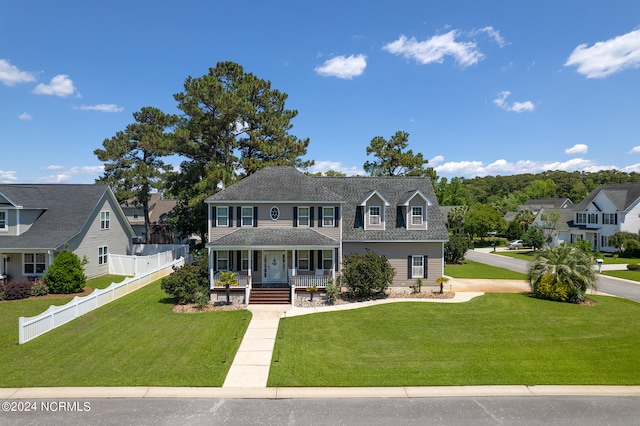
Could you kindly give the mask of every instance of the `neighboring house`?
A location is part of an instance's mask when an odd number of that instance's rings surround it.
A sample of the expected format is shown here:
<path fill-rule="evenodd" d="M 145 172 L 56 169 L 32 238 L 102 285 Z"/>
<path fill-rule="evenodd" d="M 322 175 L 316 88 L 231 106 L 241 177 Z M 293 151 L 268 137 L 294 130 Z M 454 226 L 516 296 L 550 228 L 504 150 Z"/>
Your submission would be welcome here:
<path fill-rule="evenodd" d="M 616 248 L 609 245 L 608 241 L 609 237 L 619 231 L 626 231 L 634 233 L 640 232 L 640 182 L 630 184 L 606 185 L 597 187 L 580 203 L 564 209 L 556 209 L 542 210 L 548 213 L 556 210 L 561 215 L 562 219 L 558 229 L 554 230 L 554 245 L 564 242 L 574 243 L 579 239 L 588 240 L 591 244 L 593 249 L 605 252 L 616 252 Z M 541 224 L 539 213 L 535 223 Z"/>
<path fill-rule="evenodd" d="M 154 193 L 150 195 L 149 206 L 149 215 L 151 230 L 149 244 L 172 244 L 177 242 L 173 232 L 166 224 L 166 219 L 172 215 L 177 202 L 174 200 L 165 199 L 158 193 Z M 144 242 L 146 233 L 145 226 L 143 206 L 134 199 L 129 199 L 122 203 L 121 207 L 136 235 L 139 242 Z"/>
<path fill-rule="evenodd" d="M 573 206 L 573 202 L 568 198 L 550 198 L 548 199 L 532 199 L 527 201 L 522 205 L 518 206 L 516 212 L 506 212 L 504 216 L 505 221 L 509 223 L 517 217 L 518 213 L 525 210 L 529 210 L 538 216 L 542 210 L 560 210 L 570 208 Z"/>
<path fill-rule="evenodd" d="M 131 244 L 135 235 L 110 188 L 105 185 L 36 184 L 0 184 L 0 275 L 9 275 L 13 280 L 41 278 L 58 253 L 68 250 L 89 261 L 84 267 L 87 278 L 108 274 L 108 254 L 131 254 Z"/>
<path fill-rule="evenodd" d="M 412 177 L 310 177 L 291 167 L 267 167 L 206 199 L 209 207 L 208 247 L 212 288 L 220 271 L 230 270 L 239 272 L 241 283 L 251 287 L 288 286 L 293 282 L 297 285 L 309 276 L 322 277 L 314 281 L 324 286 L 329 278 L 339 275 L 344 257 L 351 253 L 365 254 L 367 248 L 387 257 L 396 273 L 392 285 L 402 287 L 413 285 L 421 277 L 426 285 L 436 285 L 436 280 L 444 272 L 443 249 L 448 237 L 445 223 L 429 178 Z"/>

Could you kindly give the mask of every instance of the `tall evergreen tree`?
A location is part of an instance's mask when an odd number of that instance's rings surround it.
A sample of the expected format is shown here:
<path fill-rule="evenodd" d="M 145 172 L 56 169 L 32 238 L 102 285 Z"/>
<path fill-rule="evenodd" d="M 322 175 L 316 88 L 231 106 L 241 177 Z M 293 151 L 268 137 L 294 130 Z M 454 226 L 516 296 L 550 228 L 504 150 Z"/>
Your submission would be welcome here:
<path fill-rule="evenodd" d="M 170 153 L 172 136 L 168 131 L 178 123 L 178 117 L 174 115 L 168 115 L 156 108 L 150 107 L 143 107 L 140 111 L 133 113 L 135 123 L 127 125 L 124 131 L 119 131 L 112 138 L 104 140 L 102 149 L 95 149 L 94 154 L 105 163 L 104 174 L 95 182 L 111 185 L 119 202 L 131 199 L 142 206 L 145 224 L 145 228 L 147 243 L 151 232 L 149 214 L 149 202 L 152 190 L 161 190 L 164 185 L 164 177 L 172 168 L 170 164 L 165 164 L 162 158 Z"/>
<path fill-rule="evenodd" d="M 424 159 L 422 153 L 414 154 L 412 150 L 405 151 L 408 145 L 409 134 L 406 132 L 398 131 L 388 140 L 381 136 L 374 137 L 366 149 L 366 154 L 377 158 L 373 161 L 366 161 L 363 166 L 365 171 L 372 176 L 394 176 L 398 175 L 413 176 L 429 176 L 435 181 L 436 177 L 434 168 L 424 168 L 424 165 L 428 163 L 428 160 Z"/>

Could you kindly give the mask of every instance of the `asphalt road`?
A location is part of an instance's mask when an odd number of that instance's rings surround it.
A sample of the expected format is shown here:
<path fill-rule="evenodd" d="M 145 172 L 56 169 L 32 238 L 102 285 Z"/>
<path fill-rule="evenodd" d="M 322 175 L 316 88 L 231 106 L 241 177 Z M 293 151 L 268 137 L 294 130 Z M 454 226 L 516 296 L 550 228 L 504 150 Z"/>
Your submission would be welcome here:
<path fill-rule="evenodd" d="M 624 280 L 603 275 L 598 275 L 598 290 L 605 293 L 635 301 L 640 303 L 640 284 L 634 281 Z M 485 253 L 477 250 L 469 250 L 465 257 L 470 260 L 519 272 L 527 273 L 529 262 L 504 256 L 489 253 Z"/>
<path fill-rule="evenodd" d="M 167 399 L 91 399 L 84 401 L 54 401 L 36 400 L 37 403 L 54 403 L 57 411 L 44 411 L 40 406 L 38 411 L 0 412 L 0 425 L 51 425 L 62 424 L 68 426 L 94 424 L 115 425 L 282 425 L 516 425 L 554 425 L 575 426 L 637 424 L 640 414 L 640 397 L 531 396 L 527 397 L 464 397 L 408 398 L 282 399 L 189 399 L 185 398 Z M 78 410 L 67 410 L 75 406 Z M 51 409 L 51 405 L 43 407 Z"/>

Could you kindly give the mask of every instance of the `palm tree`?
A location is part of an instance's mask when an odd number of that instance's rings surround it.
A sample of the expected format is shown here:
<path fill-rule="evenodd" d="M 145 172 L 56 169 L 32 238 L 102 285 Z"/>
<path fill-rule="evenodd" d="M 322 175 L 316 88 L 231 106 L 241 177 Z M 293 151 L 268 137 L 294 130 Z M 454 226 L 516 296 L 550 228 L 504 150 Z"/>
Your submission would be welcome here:
<path fill-rule="evenodd" d="M 532 290 L 536 297 L 552 300 L 574 303 L 579 303 L 584 300 L 587 289 L 595 289 L 597 285 L 597 278 L 596 273 L 592 266 L 590 257 L 574 245 L 563 243 L 557 247 L 543 249 L 536 255 L 530 266 L 528 275 Z"/>

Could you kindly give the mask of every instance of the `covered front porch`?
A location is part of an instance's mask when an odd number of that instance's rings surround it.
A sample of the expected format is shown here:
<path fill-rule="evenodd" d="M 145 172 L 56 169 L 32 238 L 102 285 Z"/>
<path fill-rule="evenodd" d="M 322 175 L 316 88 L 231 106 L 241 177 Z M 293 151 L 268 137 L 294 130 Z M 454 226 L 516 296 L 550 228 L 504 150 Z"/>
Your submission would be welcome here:
<path fill-rule="evenodd" d="M 245 232 L 256 244 L 224 244 L 226 237 L 208 245 L 209 253 L 209 277 L 211 294 L 226 294 L 226 288 L 220 282 L 220 271 L 235 271 L 239 286 L 229 290 L 237 297 L 242 297 L 245 302 L 251 300 L 251 289 L 289 288 L 293 297 L 296 290 L 314 287 L 321 290 L 334 280 L 338 272 L 339 246 L 336 241 L 316 232 L 288 232 L 286 239 L 283 232 L 267 232 L 263 231 L 260 239 L 251 233 Z M 267 244 L 270 240 L 273 244 Z"/>

